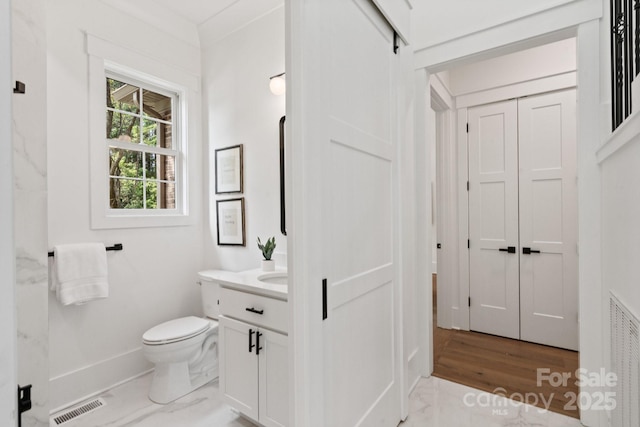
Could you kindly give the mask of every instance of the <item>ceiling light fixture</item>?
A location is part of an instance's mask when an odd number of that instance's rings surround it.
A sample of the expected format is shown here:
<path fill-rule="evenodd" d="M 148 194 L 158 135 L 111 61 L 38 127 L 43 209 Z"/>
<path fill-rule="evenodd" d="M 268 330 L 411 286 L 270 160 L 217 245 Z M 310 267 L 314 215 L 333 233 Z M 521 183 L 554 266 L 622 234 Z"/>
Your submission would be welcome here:
<path fill-rule="evenodd" d="M 269 87 L 271 92 L 275 95 L 282 95 L 286 91 L 285 73 L 283 73 L 270 77 Z"/>

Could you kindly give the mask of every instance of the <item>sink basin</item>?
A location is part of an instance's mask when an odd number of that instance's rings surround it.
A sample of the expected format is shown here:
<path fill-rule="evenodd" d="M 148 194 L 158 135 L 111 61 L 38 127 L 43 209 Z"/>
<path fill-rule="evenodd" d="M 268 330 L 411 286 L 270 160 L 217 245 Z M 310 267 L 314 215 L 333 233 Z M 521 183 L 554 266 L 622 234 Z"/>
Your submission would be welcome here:
<path fill-rule="evenodd" d="M 288 285 L 288 276 L 287 272 L 272 272 L 268 273 L 265 273 L 258 276 L 257 279 L 262 282 L 271 284 L 284 285 Z"/>

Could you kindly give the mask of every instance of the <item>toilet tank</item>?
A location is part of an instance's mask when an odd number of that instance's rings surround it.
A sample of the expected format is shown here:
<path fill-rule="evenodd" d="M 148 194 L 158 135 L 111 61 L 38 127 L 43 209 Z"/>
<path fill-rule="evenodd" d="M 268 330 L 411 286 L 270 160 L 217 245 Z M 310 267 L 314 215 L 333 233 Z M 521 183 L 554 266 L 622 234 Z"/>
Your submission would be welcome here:
<path fill-rule="evenodd" d="M 201 298 L 204 315 L 209 318 L 214 319 L 218 319 L 219 313 L 219 303 L 220 287 L 218 283 L 214 281 L 212 277 L 206 273 L 208 271 L 198 272 L 201 294 Z"/>

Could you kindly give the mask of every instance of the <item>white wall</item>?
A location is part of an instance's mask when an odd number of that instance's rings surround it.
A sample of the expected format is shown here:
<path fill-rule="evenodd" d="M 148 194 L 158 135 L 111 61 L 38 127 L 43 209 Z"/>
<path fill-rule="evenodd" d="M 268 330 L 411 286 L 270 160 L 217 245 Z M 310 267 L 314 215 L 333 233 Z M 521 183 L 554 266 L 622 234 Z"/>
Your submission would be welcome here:
<path fill-rule="evenodd" d="M 419 21 L 420 25 L 414 25 L 412 36 L 415 44 L 421 47 L 431 46 L 496 26 L 500 24 L 563 4 L 570 3 L 577 0 L 538 0 L 534 2 L 526 0 L 485 0 L 481 1 L 459 0 L 450 0 L 445 3 L 440 0 L 426 0 L 421 2 L 416 2 L 414 9 L 414 23 Z"/>
<path fill-rule="evenodd" d="M 640 320 L 640 272 L 638 239 L 640 239 L 640 201 L 637 196 L 640 183 L 640 171 L 637 167 L 640 163 L 640 115 L 636 112 L 620 126 L 613 137 L 606 141 L 598 152 L 598 158 L 602 171 L 602 275 L 603 279 L 602 300 L 605 323 L 603 330 L 606 367 L 611 370 L 613 357 L 609 349 L 610 338 L 609 305 L 610 292 L 614 294 L 636 318 Z M 617 402 L 621 403 L 625 400 L 620 398 Z"/>
<path fill-rule="evenodd" d="M 47 27 L 48 54 L 47 75 L 49 202 L 49 245 L 95 241 L 107 244 L 123 243 L 124 251 L 108 253 L 110 294 L 109 298 L 78 306 L 61 306 L 53 293 L 49 293 L 50 328 L 51 410 L 145 371 L 151 367 L 141 354 L 141 337 L 145 330 L 163 321 L 190 314 L 201 315 L 199 288 L 195 283 L 197 271 L 205 267 L 203 252 L 203 217 L 202 213 L 203 173 L 200 102 L 189 113 L 190 214 L 193 218 L 190 226 L 92 230 L 90 224 L 90 182 L 93 178 L 89 167 L 88 86 L 88 58 L 86 52 L 85 32 L 132 51 L 135 55 L 157 63 L 159 71 L 176 70 L 200 78 L 200 52 L 195 29 L 178 38 L 161 30 L 162 26 L 158 21 L 153 26 L 138 20 L 98 0 L 61 0 L 49 5 Z"/>
<path fill-rule="evenodd" d="M 416 110 L 427 111 L 426 96 L 416 91 L 415 87 L 426 83 L 426 75 L 417 76 L 412 66 L 413 56 L 410 49 L 404 47 L 399 53 L 404 72 L 398 94 L 398 109 L 400 116 L 405 118 L 398 126 L 398 139 L 404 143 L 398 145 L 399 194 L 400 210 L 399 221 L 400 245 L 398 261 L 401 284 L 396 290 L 396 298 L 401 298 L 402 326 L 402 351 L 404 375 L 402 382 L 406 394 L 401 401 L 402 415 L 408 415 L 408 396 L 424 373 L 429 369 L 431 357 L 427 350 L 429 346 L 426 342 L 429 338 L 423 337 L 418 324 L 430 323 L 430 317 L 422 309 L 421 302 L 429 291 L 430 269 L 425 261 L 430 259 L 432 253 L 418 237 L 423 219 L 420 215 L 425 205 L 424 199 L 418 195 L 424 194 L 427 185 L 426 197 L 430 197 L 430 187 L 427 182 L 421 183 L 424 173 L 429 173 L 417 159 L 427 146 L 424 135 L 415 131 L 421 120 L 417 120 Z M 430 216 L 425 228 L 430 231 Z"/>
<path fill-rule="evenodd" d="M 479 2 L 460 0 L 445 2 L 429 0 L 415 4 L 412 31 L 416 68 L 427 67 L 434 71 L 441 71 L 438 67 L 445 66 L 452 61 L 471 62 L 480 54 L 497 49 L 513 52 L 520 50 L 532 40 L 537 39 L 537 44 L 566 38 L 566 34 L 574 31 L 570 28 L 593 19 L 598 19 L 602 14 L 603 0 L 544 0 L 533 2 L 522 0 L 490 0 Z"/>
<path fill-rule="evenodd" d="M 637 318 L 640 318 L 640 260 L 640 221 L 640 198 L 637 197 L 640 185 L 640 129 L 638 117 L 634 117 L 635 135 L 631 140 L 614 152 L 602 159 L 602 231 L 603 283 L 606 290 L 612 290 Z M 617 142 L 613 139 L 608 144 Z"/>
<path fill-rule="evenodd" d="M 576 41 L 574 37 L 564 40 L 481 61 L 463 65 L 447 70 L 448 78 L 448 88 L 452 95 L 457 96 L 534 80 L 549 76 L 553 76 L 571 72 L 576 70 Z"/>
<path fill-rule="evenodd" d="M 431 279 L 432 267 L 430 260 L 433 258 L 434 250 L 428 242 L 436 240 L 431 223 L 432 203 L 431 170 L 433 150 L 429 143 L 430 139 L 427 116 L 431 110 L 429 103 L 428 87 L 429 77 L 422 69 L 414 72 L 414 143 L 413 151 L 414 159 L 415 223 L 413 228 L 415 249 L 415 276 L 403 282 L 404 302 L 403 310 L 407 312 L 404 325 L 405 353 L 409 362 L 408 387 L 413 386 L 416 375 L 428 376 L 433 372 L 432 342 L 433 318 L 431 311 L 424 308 L 432 305 Z"/>
<path fill-rule="evenodd" d="M 2 143 L 0 147 L 0 194 L 5 195 L 5 201 L 0 206 L 0 233 L 3 237 L 0 241 L 0 275 L 3 279 L 4 285 L 0 287 L 0 340 L 5 344 L 0 347 L 0 424 L 8 426 L 16 426 L 15 414 L 16 406 L 15 394 L 16 390 L 16 325 L 15 300 L 15 265 L 13 229 L 13 185 L 12 144 Z M 11 78 L 11 2 L 7 0 L 0 0 L 0 57 L 10 59 L 2 61 L 0 65 L 0 86 L 5 88 L 14 87 Z M 11 141 L 11 96 L 0 96 L 0 141 Z"/>
<path fill-rule="evenodd" d="M 284 261 L 287 245 L 286 237 L 280 233 L 279 148 L 278 122 L 285 113 L 285 95 L 277 96 L 268 91 L 269 77 L 284 72 L 284 8 L 281 7 L 256 20 L 202 51 L 203 71 L 203 90 L 205 126 L 205 139 L 208 149 L 208 227 L 205 233 L 205 252 L 207 266 L 236 271 L 257 268 L 262 257 L 255 242 L 258 236 L 263 240 L 273 235 L 276 239 L 276 253 L 284 254 L 276 260 Z M 243 143 L 244 163 L 244 194 L 215 195 L 215 176 L 214 153 L 216 149 Z M 216 200 L 245 197 L 246 246 L 218 246 L 216 234 Z"/>
<path fill-rule="evenodd" d="M 603 143 L 597 153 L 597 157 L 602 173 L 601 191 L 602 195 L 602 288 L 601 297 L 605 322 L 603 326 L 603 346 L 607 368 L 611 366 L 610 341 L 610 327 L 608 307 L 610 290 L 614 293 L 636 318 L 640 318 L 640 267 L 638 263 L 640 252 L 637 243 L 640 236 L 640 225 L 638 221 L 640 210 L 640 201 L 637 196 L 640 182 L 640 173 L 638 166 L 640 158 L 640 109 L 635 105 L 633 113 L 612 135 L 611 130 L 611 104 L 610 99 L 611 93 L 608 42 L 608 38 L 603 37 L 601 41 L 600 63 L 602 67 L 601 94 L 603 119 L 600 127 Z M 608 31 L 609 17 L 608 4 L 605 0 L 605 17 L 601 23 L 601 33 Z"/>

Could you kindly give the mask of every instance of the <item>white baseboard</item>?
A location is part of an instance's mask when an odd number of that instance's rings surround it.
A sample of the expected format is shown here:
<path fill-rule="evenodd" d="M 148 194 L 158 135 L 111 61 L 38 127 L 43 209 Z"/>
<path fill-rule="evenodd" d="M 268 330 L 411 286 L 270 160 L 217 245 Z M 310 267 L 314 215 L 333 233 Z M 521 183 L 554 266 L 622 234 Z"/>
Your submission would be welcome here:
<path fill-rule="evenodd" d="M 60 410 L 75 404 L 111 388 L 148 372 L 153 368 L 153 364 L 147 361 L 143 355 L 141 347 L 113 357 L 49 379 L 50 399 L 50 413 L 55 413 Z"/>
<path fill-rule="evenodd" d="M 413 351 L 408 358 L 408 376 L 409 394 L 414 389 L 419 380 L 422 376 L 423 367 L 418 356 L 420 354 L 418 346 Z"/>

